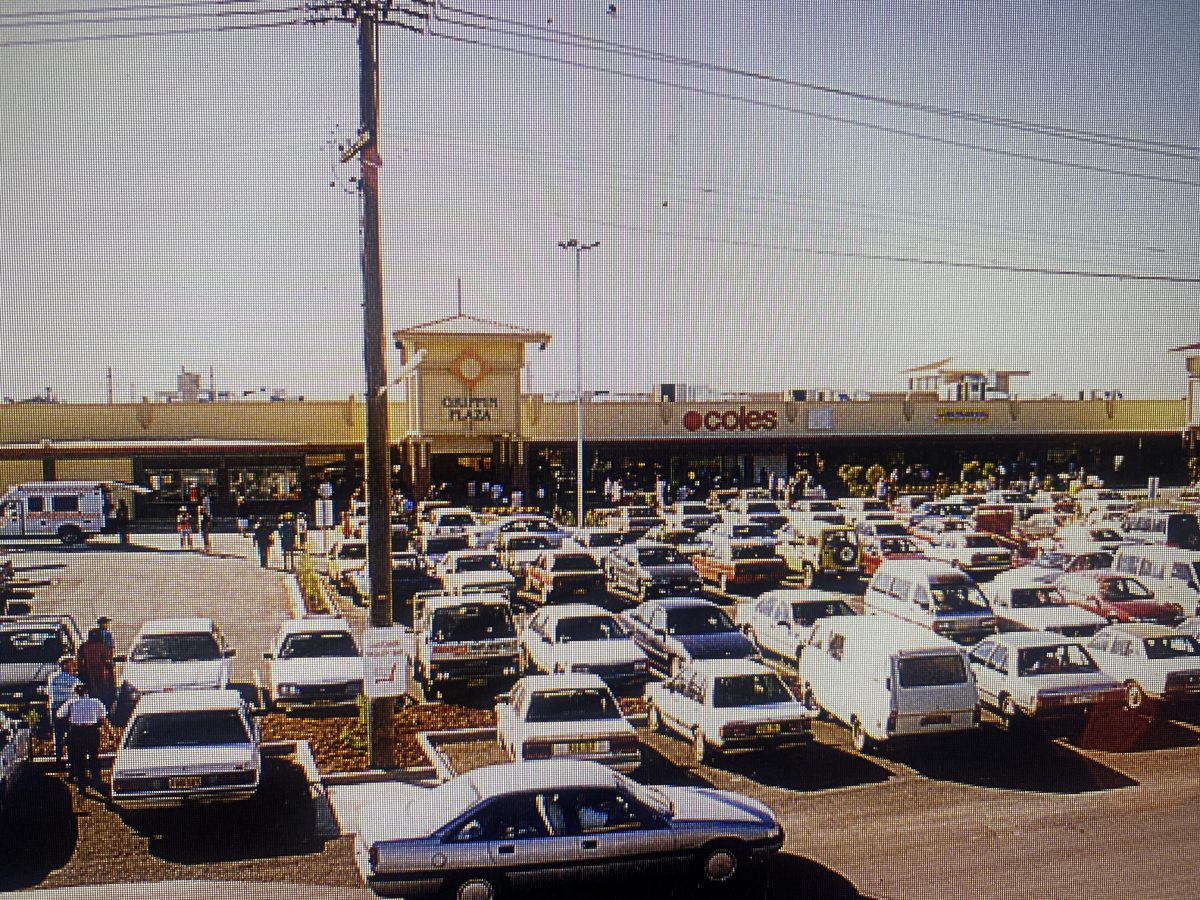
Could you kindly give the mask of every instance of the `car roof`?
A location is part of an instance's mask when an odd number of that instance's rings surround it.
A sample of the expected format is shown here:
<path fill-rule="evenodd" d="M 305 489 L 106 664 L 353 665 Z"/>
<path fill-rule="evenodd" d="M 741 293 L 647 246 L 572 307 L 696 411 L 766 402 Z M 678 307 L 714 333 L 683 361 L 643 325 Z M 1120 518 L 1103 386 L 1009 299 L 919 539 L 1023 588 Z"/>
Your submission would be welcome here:
<path fill-rule="evenodd" d="M 460 777 L 470 780 L 482 798 L 518 792 L 530 792 L 558 788 L 613 787 L 618 783 L 618 774 L 598 763 L 580 760 L 543 760 L 539 761 L 527 761 L 488 766 L 473 770 Z"/>
<path fill-rule="evenodd" d="M 1023 649 L 1032 647 L 1055 646 L 1065 643 L 1078 643 L 1080 641 L 1057 633 L 1042 631 L 1014 631 L 1012 632 L 1005 632 L 995 635 L 990 635 L 986 638 L 1003 643 L 1015 649 Z"/>
<path fill-rule="evenodd" d="M 240 709 L 244 702 L 240 692 L 230 689 L 195 689 L 148 693 L 139 698 L 134 714 L 157 713 L 184 711 L 222 710 Z"/>
<path fill-rule="evenodd" d="M 924 627 L 887 616 L 843 616 L 818 619 L 816 624 L 828 623 L 845 635 L 859 637 L 863 645 L 869 646 L 874 650 L 889 653 L 908 650 L 926 650 L 961 649 L 958 645 Z"/>
<path fill-rule="evenodd" d="M 659 606 L 667 611 L 678 609 L 702 606 L 709 606 L 718 607 L 718 604 L 704 598 L 689 596 L 673 596 L 658 599 L 648 602 Z"/>
<path fill-rule="evenodd" d="M 215 631 L 215 625 L 211 618 L 195 616 L 197 617 L 186 617 L 168 618 L 149 620 L 143 623 L 139 631 L 139 636 L 158 634 L 168 634 L 210 632 Z"/>
<path fill-rule="evenodd" d="M 598 615 L 612 616 L 611 612 L 595 604 L 579 603 L 563 603 L 545 606 L 539 611 L 545 618 L 546 622 L 556 622 L 571 618 L 582 617 L 590 617 Z"/>
<path fill-rule="evenodd" d="M 775 669 L 754 660 L 742 659 L 710 659 L 693 661 L 689 666 L 694 672 L 713 678 L 731 676 L 767 674 L 775 674 Z"/>
<path fill-rule="evenodd" d="M 598 675 L 587 673 L 561 673 L 545 675 L 531 675 L 522 677 L 517 683 L 530 691 L 570 690 L 585 689 L 599 689 L 608 690 L 605 683 Z"/>
<path fill-rule="evenodd" d="M 749 602 L 754 603 L 767 599 L 784 601 L 789 603 L 806 602 L 819 602 L 826 603 L 836 601 L 845 601 L 846 596 L 837 592 L 814 589 L 777 589 L 762 593 L 756 598 L 750 598 Z"/>
<path fill-rule="evenodd" d="M 340 616 L 330 615 L 313 615 L 298 619 L 287 620 L 280 627 L 279 632 L 281 636 L 300 633 L 342 631 L 350 634 L 352 630 L 348 621 Z"/>
<path fill-rule="evenodd" d="M 1101 629 L 1098 634 L 1122 633 L 1142 639 L 1160 638 L 1175 636 L 1188 633 L 1172 627 L 1150 623 L 1117 623 Z"/>

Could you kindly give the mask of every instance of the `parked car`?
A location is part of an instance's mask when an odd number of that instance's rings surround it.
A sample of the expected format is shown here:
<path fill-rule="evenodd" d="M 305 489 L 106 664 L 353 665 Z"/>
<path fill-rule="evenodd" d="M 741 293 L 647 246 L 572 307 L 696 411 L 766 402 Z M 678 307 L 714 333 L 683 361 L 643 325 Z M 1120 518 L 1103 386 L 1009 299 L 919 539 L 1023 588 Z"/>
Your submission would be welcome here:
<path fill-rule="evenodd" d="M 719 516 L 704 503 L 696 501 L 681 501 L 667 508 L 665 516 L 666 526 L 678 529 L 689 529 L 693 531 L 702 531 L 712 526 L 719 520 Z"/>
<path fill-rule="evenodd" d="M 111 779 L 111 801 L 119 808 L 157 807 L 244 799 L 256 793 L 262 772 L 258 727 L 251 719 L 239 692 L 232 690 L 181 690 L 141 696 L 124 732 L 113 763 Z"/>
<path fill-rule="evenodd" d="M 671 730 L 691 742 L 697 764 L 711 763 L 715 754 L 735 750 L 768 748 L 809 743 L 812 738 L 810 721 L 816 714 L 796 698 L 774 670 L 756 661 L 703 660 L 683 666 L 678 673 L 667 681 L 647 684 L 645 694 L 649 723 L 652 730 Z"/>
<path fill-rule="evenodd" d="M 927 501 L 917 506 L 908 518 L 910 528 L 928 522 L 938 521 L 949 518 L 955 518 L 965 520 L 969 519 L 973 513 L 973 508 L 964 504 L 945 501 Z"/>
<path fill-rule="evenodd" d="M 574 603 L 548 605 L 536 611 L 528 620 L 518 637 L 522 673 L 538 672 L 549 673 L 589 673 L 597 675 L 610 684 L 625 684 L 645 681 L 649 676 L 649 663 L 646 655 L 612 613 L 594 605 Z"/>
<path fill-rule="evenodd" d="M 1110 525 L 1096 525 L 1067 525 L 1060 528 L 1055 535 L 1057 546 L 1062 549 L 1077 552 L 1099 551 L 1113 553 L 1126 541 L 1125 536 L 1119 529 Z"/>
<path fill-rule="evenodd" d="M 934 541 L 925 553 L 928 557 L 946 562 L 970 575 L 977 580 L 1013 568 L 1013 554 L 1010 549 L 1000 544 L 992 535 L 978 532 L 959 532 L 944 534 Z"/>
<path fill-rule="evenodd" d="M 286 621 L 281 625 L 264 657 L 269 662 L 268 671 L 270 702 L 274 707 L 329 706 L 355 703 L 363 693 L 364 672 L 362 655 L 348 622 L 340 617 L 321 615 Z"/>
<path fill-rule="evenodd" d="M 551 519 L 541 515 L 520 514 L 516 515 L 484 517 L 484 522 L 468 529 L 471 545 L 480 548 L 493 548 L 500 549 L 500 543 L 506 535 L 519 534 L 542 535 L 549 541 L 548 548 L 559 548 L 567 536 Z"/>
<path fill-rule="evenodd" d="M 435 593 L 415 596 L 415 656 L 412 662 L 414 679 L 421 685 L 426 697 L 434 699 L 479 688 L 511 685 L 518 675 L 518 652 L 516 634 L 510 599 L 503 595 L 476 594 L 458 595 Z"/>
<path fill-rule="evenodd" d="M 393 554 L 391 576 L 394 620 L 398 623 L 410 626 L 413 624 L 413 607 L 412 600 L 416 593 L 434 591 L 441 587 L 441 581 L 426 570 L 422 559 L 414 552 L 407 552 L 400 554 Z"/>
<path fill-rule="evenodd" d="M 766 592 L 755 599 L 740 602 L 735 609 L 734 621 L 760 650 L 772 653 L 798 665 L 799 657 L 810 637 L 814 623 L 821 618 L 856 614 L 840 595 L 824 591 L 783 589 Z"/>
<path fill-rule="evenodd" d="M 1171 705 L 1200 701 L 1200 644 L 1194 636 L 1178 629 L 1148 624 L 1118 624 L 1105 627 L 1091 639 L 1087 646 L 1103 671 L 1124 685 L 1126 707 L 1131 710 L 1143 710 L 1150 700 Z"/>
<path fill-rule="evenodd" d="M 630 533 L 611 528 L 580 528 L 572 532 L 570 549 L 581 549 L 590 554 L 596 562 L 602 569 L 606 568 L 607 561 L 616 550 L 632 542 Z"/>
<path fill-rule="evenodd" d="M 1157 598 L 1179 603 L 1189 615 L 1200 615 L 1200 551 L 1153 545 L 1127 545 L 1121 546 L 1116 552 L 1112 566 L 1115 570 L 1136 576 L 1152 590 Z"/>
<path fill-rule="evenodd" d="M 326 570 L 328 577 L 337 587 L 350 587 L 350 576 L 353 572 L 367 570 L 368 546 L 366 540 L 357 537 L 335 541 L 328 551 Z"/>
<path fill-rule="evenodd" d="M 1111 622 L 1147 622 L 1173 626 L 1184 618 L 1184 611 L 1180 605 L 1157 600 L 1152 592 L 1135 577 L 1109 569 L 1061 575 L 1054 583 L 1067 601 L 1099 615 Z"/>
<path fill-rule="evenodd" d="M 227 687 L 230 675 L 230 661 L 236 651 L 227 647 L 224 638 L 212 619 L 204 617 L 183 617 L 151 620 L 144 623 L 125 654 L 115 656 L 114 661 L 122 664 L 119 679 L 120 689 L 119 702 L 125 709 L 144 694 L 195 689 L 223 689 Z"/>
<path fill-rule="evenodd" d="M 866 513 L 884 513 L 890 517 L 892 511 L 884 500 L 867 497 L 848 497 L 841 500 L 837 503 L 845 515 L 848 524 L 853 525 L 865 517 Z"/>
<path fill-rule="evenodd" d="M 545 551 L 561 546 L 561 540 L 556 540 L 554 536 L 546 534 L 521 532 L 510 532 L 504 534 L 499 538 L 497 546 L 502 564 L 514 577 L 517 589 L 523 589 L 526 585 L 526 572 L 529 566 Z"/>
<path fill-rule="evenodd" d="M 1080 512 L 1085 518 L 1090 517 L 1095 513 L 1109 513 L 1126 514 L 1134 509 L 1134 503 L 1118 491 L 1112 489 L 1098 488 L 1084 488 L 1076 494 L 1075 499 Z"/>
<path fill-rule="evenodd" d="M 643 540 L 652 543 L 658 543 L 670 545 L 683 557 L 690 562 L 694 557 L 702 553 L 708 546 L 695 531 L 688 529 L 675 528 L 669 525 L 651 529 L 644 535 Z"/>
<path fill-rule="evenodd" d="M 422 558 L 427 569 L 432 572 L 436 571 L 438 566 L 450 552 L 470 550 L 470 541 L 468 535 L 462 532 L 444 534 L 421 534 L 416 543 L 416 550 Z"/>
<path fill-rule="evenodd" d="M 757 652 L 751 643 L 733 623 L 723 609 L 708 600 L 692 597 L 674 597 L 648 601 L 621 614 L 621 620 L 634 639 L 649 657 L 651 664 L 670 674 L 676 673 L 681 665 L 694 659 L 728 659 L 757 658 Z"/>
<path fill-rule="evenodd" d="M 754 539 L 732 539 L 718 538 L 713 540 L 703 553 L 693 557 L 692 564 L 702 582 L 716 585 L 723 592 L 728 592 L 734 586 L 741 587 L 777 584 L 787 573 L 786 563 L 775 553 L 775 544 L 772 540 Z"/>
<path fill-rule="evenodd" d="M 1093 714 L 1120 709 L 1126 693 L 1120 684 L 1102 673 L 1095 660 L 1080 643 L 1047 632 L 1025 631 L 1002 634 L 986 638 L 968 653 L 981 704 L 995 711 L 1010 728 L 1033 722 L 1048 734 L 1078 733 Z"/>
<path fill-rule="evenodd" d="M 787 524 L 788 520 L 781 510 L 777 502 L 770 499 L 751 499 L 739 498 L 732 501 L 729 505 L 727 513 L 727 520 L 731 522 L 739 521 L 754 522 L 760 523 L 777 532 Z"/>
<path fill-rule="evenodd" d="M 793 513 L 788 519 L 793 522 L 822 521 L 835 525 L 843 525 L 847 523 L 847 518 L 844 512 L 835 501 L 828 500 L 799 500 L 794 502 L 789 506 Z"/>
<path fill-rule="evenodd" d="M 1030 576 L 1024 567 L 998 575 L 984 589 L 1001 631 L 1045 631 L 1076 638 L 1089 637 L 1108 623 L 1104 617 L 1068 602 L 1055 586 Z"/>
<path fill-rule="evenodd" d="M 626 533 L 630 533 L 640 536 L 651 528 L 662 525 L 665 521 L 664 517 L 658 514 L 652 507 L 643 505 L 626 505 L 617 508 L 609 518 L 608 525 Z"/>
<path fill-rule="evenodd" d="M 620 591 L 636 597 L 640 603 L 653 597 L 697 592 L 702 588 L 701 580 L 692 564 L 671 545 L 641 541 L 635 544 L 620 548 L 609 559 L 606 571 L 606 581 L 610 590 Z"/>
<path fill-rule="evenodd" d="M 431 510 L 426 521 L 422 523 L 422 532 L 431 535 L 443 535 L 466 534 L 477 525 L 476 517 L 469 508 L 448 506 Z"/>
<path fill-rule="evenodd" d="M 502 566 L 499 554 L 489 550 L 472 549 L 452 551 L 445 556 L 438 565 L 435 574 L 440 578 L 443 589 L 450 593 L 462 594 L 481 591 L 504 594 L 511 597 L 515 594 L 515 577 Z"/>
<path fill-rule="evenodd" d="M 566 760 L 548 760 L 477 768 L 433 788 L 390 783 L 375 786 L 373 802 L 361 808 L 350 825 L 355 834 L 355 858 L 366 884 L 377 894 L 410 898 L 452 897 L 464 900 L 492 900 L 509 888 L 520 896 L 533 890 L 571 891 L 575 885 L 605 884 L 618 892 L 623 886 L 720 887 L 735 891 L 753 869 L 769 860 L 781 848 L 784 834 L 777 818 L 767 806 L 748 796 L 709 788 L 643 786 L 599 764 Z M 430 868 L 429 858 L 436 857 L 441 864 Z"/>
<path fill-rule="evenodd" d="M 1173 509 L 1144 509 L 1129 513 L 1124 522 L 1124 531 L 1128 541 L 1149 544 L 1156 544 L 1194 550 L 1200 549 L 1200 527 L 1196 514 Z"/>
<path fill-rule="evenodd" d="M 861 753 L 894 739 L 972 730 L 980 725 L 980 709 L 975 684 L 961 647 L 922 627 L 877 616 L 844 616 L 816 621 L 808 647 L 800 657 L 799 676 L 806 705 L 824 710 L 851 728 L 852 744 Z"/>
<path fill-rule="evenodd" d="M 66 654 L 75 655 L 81 643 L 80 632 L 74 619 L 67 615 L 27 615 L 0 618 L 0 708 L 21 715 L 34 706 L 44 705 L 46 679 L 56 670 L 60 657 Z"/>
<path fill-rule="evenodd" d="M 995 617 L 980 589 L 966 573 L 942 561 L 923 559 L 892 559 L 884 562 L 873 577 L 864 596 L 864 611 L 872 615 L 885 615 L 922 626 L 959 643 L 974 643 L 997 630 Z"/>
<path fill-rule="evenodd" d="M 861 573 L 861 562 L 859 534 L 848 526 L 836 526 L 823 523 L 814 523 L 806 528 L 790 527 L 787 539 L 777 547 L 777 552 L 791 571 L 800 573 L 802 583 L 807 587 L 811 587 L 819 581 L 857 579 Z"/>
<path fill-rule="evenodd" d="M 526 569 L 526 588 L 543 604 L 562 598 L 603 594 L 605 587 L 604 575 L 594 558 L 585 551 L 560 549 L 541 553 Z"/>
<path fill-rule="evenodd" d="M 871 578 L 885 559 L 916 559 L 925 558 L 923 547 L 910 537 L 892 537 L 885 536 L 874 539 L 864 540 L 860 547 L 862 573 L 865 578 Z"/>
<path fill-rule="evenodd" d="M 502 753 L 511 761 L 566 758 L 599 762 L 619 771 L 631 772 L 641 765 L 640 743 L 635 728 L 624 716 L 606 683 L 595 674 L 526 675 L 496 704 L 497 740 Z"/>

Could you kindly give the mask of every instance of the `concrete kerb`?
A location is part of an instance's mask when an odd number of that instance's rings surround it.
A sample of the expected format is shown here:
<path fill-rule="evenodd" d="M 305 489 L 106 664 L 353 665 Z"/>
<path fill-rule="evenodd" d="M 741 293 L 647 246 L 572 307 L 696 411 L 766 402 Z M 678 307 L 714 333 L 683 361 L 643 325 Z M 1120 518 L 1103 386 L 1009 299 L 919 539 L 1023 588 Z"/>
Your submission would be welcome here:
<path fill-rule="evenodd" d="M 425 732 L 419 732 L 416 737 L 418 743 L 436 771 L 439 781 L 446 781 L 460 774 L 453 766 L 444 752 L 440 749 L 439 744 L 460 743 L 481 740 L 496 740 L 497 729 L 493 727 L 483 727 L 481 728 L 467 728 Z"/>

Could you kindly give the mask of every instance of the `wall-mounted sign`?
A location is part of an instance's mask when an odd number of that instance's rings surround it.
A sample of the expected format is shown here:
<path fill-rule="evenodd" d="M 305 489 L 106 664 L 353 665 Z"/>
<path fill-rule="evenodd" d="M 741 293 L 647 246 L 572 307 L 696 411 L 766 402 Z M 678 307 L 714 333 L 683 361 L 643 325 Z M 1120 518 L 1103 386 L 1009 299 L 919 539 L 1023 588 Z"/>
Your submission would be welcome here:
<path fill-rule="evenodd" d="M 808 428 L 811 430 L 832 430 L 833 426 L 833 407 L 820 407 L 808 409 Z"/>
<path fill-rule="evenodd" d="M 990 419 L 990 412 L 985 409 L 951 409 L 937 411 L 937 421 L 941 424 L 969 424 L 985 422 Z"/>
<path fill-rule="evenodd" d="M 472 349 L 466 349 L 459 354 L 451 364 L 449 368 L 450 372 L 469 389 L 474 389 L 477 383 L 487 376 L 489 368 L 481 356 Z"/>
<path fill-rule="evenodd" d="M 692 432 L 703 430 L 712 432 L 723 431 L 770 431 L 778 428 L 778 416 L 775 410 L 755 410 L 742 406 L 736 409 L 701 411 L 691 410 L 683 416 L 682 423 L 685 429 Z"/>
<path fill-rule="evenodd" d="M 488 422 L 493 420 L 493 414 L 499 410 L 499 398 L 494 396 L 490 397 L 458 396 L 443 396 L 440 401 L 440 406 L 448 422 Z"/>

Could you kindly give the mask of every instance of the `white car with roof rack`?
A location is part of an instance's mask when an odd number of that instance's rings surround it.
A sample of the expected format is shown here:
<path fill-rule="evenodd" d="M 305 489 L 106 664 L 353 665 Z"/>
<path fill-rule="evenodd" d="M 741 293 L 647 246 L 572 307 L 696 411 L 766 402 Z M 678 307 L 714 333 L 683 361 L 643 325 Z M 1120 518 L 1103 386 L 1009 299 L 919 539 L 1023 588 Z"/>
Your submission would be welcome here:
<path fill-rule="evenodd" d="M 362 654 L 348 621 L 328 614 L 286 621 L 281 625 L 264 658 L 269 661 L 269 683 L 270 701 L 275 707 L 326 706 L 355 703 L 363 693 L 364 671 Z"/>

